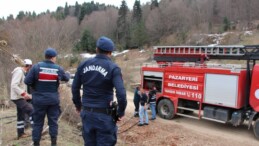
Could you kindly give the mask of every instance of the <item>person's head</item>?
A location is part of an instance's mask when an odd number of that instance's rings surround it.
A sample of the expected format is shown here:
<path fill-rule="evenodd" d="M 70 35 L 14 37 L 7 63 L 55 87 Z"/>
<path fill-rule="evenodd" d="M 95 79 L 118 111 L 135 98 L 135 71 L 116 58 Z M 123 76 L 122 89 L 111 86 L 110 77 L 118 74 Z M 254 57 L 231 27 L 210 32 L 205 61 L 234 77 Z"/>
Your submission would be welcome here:
<path fill-rule="evenodd" d="M 102 54 L 111 55 L 112 51 L 115 49 L 113 41 L 111 39 L 104 36 L 103 36 L 99 38 L 96 43 L 96 51 L 98 54 Z"/>
<path fill-rule="evenodd" d="M 51 48 L 47 48 L 44 53 L 45 55 L 45 59 L 50 60 L 53 62 L 56 62 L 57 51 L 55 49 Z"/>
<path fill-rule="evenodd" d="M 24 69 L 26 72 L 29 71 L 29 70 L 32 66 L 32 60 L 30 59 L 24 59 L 24 65 L 25 63 Z"/>
<path fill-rule="evenodd" d="M 141 93 L 145 93 L 145 90 L 142 88 L 139 89 Z"/>

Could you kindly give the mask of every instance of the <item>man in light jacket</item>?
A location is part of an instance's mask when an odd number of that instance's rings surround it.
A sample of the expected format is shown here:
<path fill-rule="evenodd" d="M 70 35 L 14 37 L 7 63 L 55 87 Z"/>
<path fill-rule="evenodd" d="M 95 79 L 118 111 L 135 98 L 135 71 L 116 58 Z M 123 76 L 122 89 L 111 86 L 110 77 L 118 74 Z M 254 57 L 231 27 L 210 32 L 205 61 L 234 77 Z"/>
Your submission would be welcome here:
<path fill-rule="evenodd" d="M 18 139 L 20 138 L 24 138 L 29 136 L 24 131 L 24 114 L 26 114 L 30 116 L 30 121 L 32 125 L 33 123 L 32 119 L 31 117 L 33 109 L 31 104 L 26 101 L 26 100 L 31 99 L 31 95 L 27 93 L 27 87 L 24 82 L 25 76 L 26 73 L 28 72 L 32 65 L 32 61 L 29 59 L 25 59 L 24 62 L 25 66 L 23 67 L 17 67 L 13 70 L 12 74 L 11 87 L 11 99 L 15 104 L 17 108 L 17 133 Z"/>

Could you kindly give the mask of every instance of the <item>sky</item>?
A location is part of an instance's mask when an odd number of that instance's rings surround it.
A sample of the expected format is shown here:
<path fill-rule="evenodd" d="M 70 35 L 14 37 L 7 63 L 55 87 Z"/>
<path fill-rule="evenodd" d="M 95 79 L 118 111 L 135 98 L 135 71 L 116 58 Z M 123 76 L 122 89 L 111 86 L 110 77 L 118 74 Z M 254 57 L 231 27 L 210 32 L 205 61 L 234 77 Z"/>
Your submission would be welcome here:
<path fill-rule="evenodd" d="M 66 2 L 69 4 L 67 5 L 75 5 L 76 1 L 80 4 L 81 4 L 84 2 L 91 2 L 92 0 L 4 0 L 0 0 L 0 18 L 5 17 L 5 18 L 11 14 L 13 14 L 13 15 L 15 19 L 20 10 L 25 12 L 28 11 L 32 12 L 35 11 L 37 15 L 38 14 L 42 12 L 46 12 L 46 10 L 55 11 L 56 11 L 57 7 L 60 6 L 64 7 Z M 93 0 L 96 3 L 97 2 L 101 3 L 100 4 L 104 3 L 107 5 L 109 4 L 114 5 L 118 7 L 121 5 L 121 1 L 123 0 Z M 135 0 L 126 0 L 127 6 L 128 4 L 129 9 L 133 9 L 132 8 L 134 4 Z M 143 4 L 147 2 L 149 2 L 152 0 L 140 0 L 141 4 Z"/>

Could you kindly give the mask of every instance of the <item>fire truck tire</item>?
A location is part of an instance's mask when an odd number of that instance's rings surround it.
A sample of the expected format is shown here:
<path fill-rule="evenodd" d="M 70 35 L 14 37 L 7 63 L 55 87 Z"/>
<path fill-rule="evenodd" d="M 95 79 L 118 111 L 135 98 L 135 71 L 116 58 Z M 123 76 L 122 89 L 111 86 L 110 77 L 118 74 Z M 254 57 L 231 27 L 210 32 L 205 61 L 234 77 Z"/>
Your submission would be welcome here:
<path fill-rule="evenodd" d="M 165 99 L 161 100 L 158 104 L 158 114 L 161 118 L 168 119 L 172 119 L 175 115 L 175 111 L 173 102 L 171 102 L 171 101 L 167 99 Z"/>
<path fill-rule="evenodd" d="M 257 139 L 259 139 L 259 118 L 257 118 L 257 119 L 254 123 L 253 128 L 254 134 Z"/>

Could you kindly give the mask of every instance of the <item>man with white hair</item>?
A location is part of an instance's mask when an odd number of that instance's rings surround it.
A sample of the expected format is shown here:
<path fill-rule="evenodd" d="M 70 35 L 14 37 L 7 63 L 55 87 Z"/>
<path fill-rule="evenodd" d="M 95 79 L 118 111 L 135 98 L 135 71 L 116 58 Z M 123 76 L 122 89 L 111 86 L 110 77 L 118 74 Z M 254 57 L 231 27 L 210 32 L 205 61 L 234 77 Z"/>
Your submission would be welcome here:
<path fill-rule="evenodd" d="M 21 67 L 17 67 L 13 70 L 12 74 L 11 87 L 11 100 L 16 104 L 17 110 L 17 129 L 18 139 L 20 138 L 24 138 L 29 136 L 24 131 L 24 114 L 26 114 L 30 116 L 30 121 L 32 125 L 33 123 L 32 119 L 31 117 L 33 109 L 32 105 L 25 100 L 31 99 L 31 95 L 27 93 L 27 87 L 25 83 L 24 84 L 25 75 L 30 69 L 32 65 L 32 61 L 29 59 L 25 59 L 24 62 L 25 66 Z"/>

